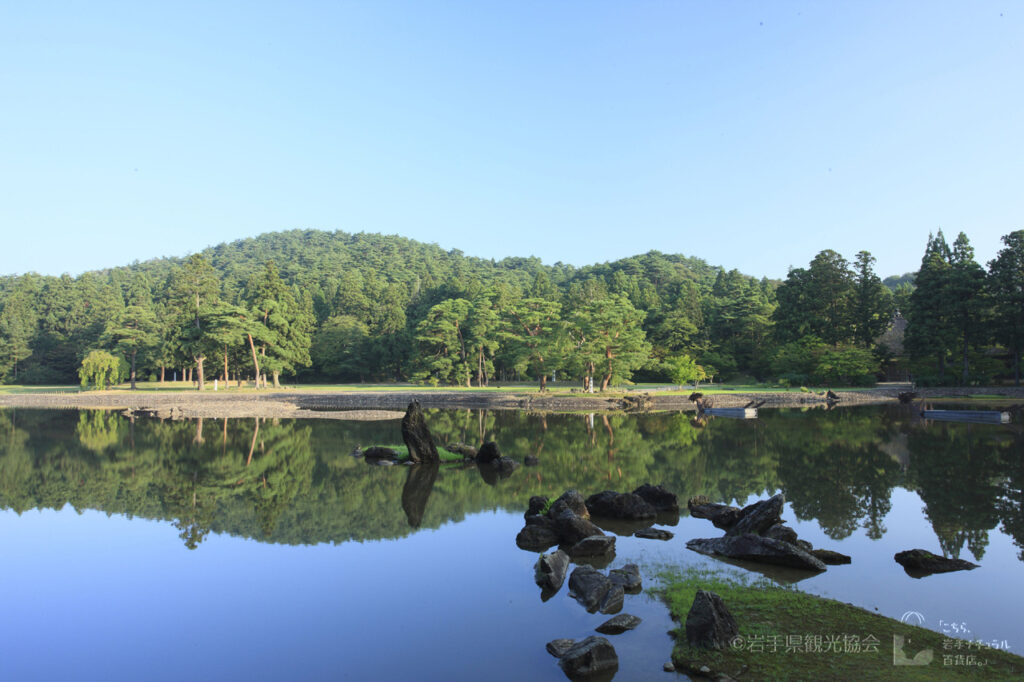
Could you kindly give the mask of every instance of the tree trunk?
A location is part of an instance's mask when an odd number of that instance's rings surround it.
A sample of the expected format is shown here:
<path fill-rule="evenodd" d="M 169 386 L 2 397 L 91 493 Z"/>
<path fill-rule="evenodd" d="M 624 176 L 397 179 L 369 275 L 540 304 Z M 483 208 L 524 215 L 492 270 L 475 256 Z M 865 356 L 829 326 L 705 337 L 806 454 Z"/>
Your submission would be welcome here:
<path fill-rule="evenodd" d="M 204 379 L 204 368 L 205 356 L 199 356 L 196 360 L 196 366 L 198 386 L 196 390 L 200 391 L 204 390 L 205 386 Z"/>
<path fill-rule="evenodd" d="M 279 377 L 280 371 L 274 370 L 272 373 L 273 386 L 276 388 L 280 388 Z"/>
<path fill-rule="evenodd" d="M 259 383 L 260 371 L 257 354 L 255 348 L 253 339 L 251 334 L 247 334 L 250 345 L 253 360 L 255 368 L 256 386 L 257 390 L 259 387 Z"/>
<path fill-rule="evenodd" d="M 136 390 L 136 361 L 137 349 L 133 349 L 131 356 L 130 383 L 130 390 Z"/>
<path fill-rule="evenodd" d="M 160 367 L 160 385 L 164 384 L 165 380 L 165 368 L 162 364 Z"/>
<path fill-rule="evenodd" d="M 546 390 L 547 375 L 542 373 L 540 377 L 540 384 L 539 391 L 542 392 Z"/>
<path fill-rule="evenodd" d="M 225 342 L 224 351 L 224 378 L 225 388 L 227 388 L 227 384 L 229 380 L 228 354 L 227 345 Z"/>

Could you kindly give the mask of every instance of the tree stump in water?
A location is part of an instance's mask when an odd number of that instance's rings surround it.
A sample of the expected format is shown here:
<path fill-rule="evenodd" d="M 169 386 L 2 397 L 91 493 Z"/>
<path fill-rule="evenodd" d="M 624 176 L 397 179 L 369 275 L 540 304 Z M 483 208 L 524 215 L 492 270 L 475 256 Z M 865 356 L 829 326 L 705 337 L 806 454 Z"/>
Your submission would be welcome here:
<path fill-rule="evenodd" d="M 409 405 L 401 424 L 401 428 L 403 440 L 408 449 L 410 459 L 416 463 L 439 463 L 439 456 L 435 445 L 426 423 L 422 410 L 418 401 L 413 401 Z"/>

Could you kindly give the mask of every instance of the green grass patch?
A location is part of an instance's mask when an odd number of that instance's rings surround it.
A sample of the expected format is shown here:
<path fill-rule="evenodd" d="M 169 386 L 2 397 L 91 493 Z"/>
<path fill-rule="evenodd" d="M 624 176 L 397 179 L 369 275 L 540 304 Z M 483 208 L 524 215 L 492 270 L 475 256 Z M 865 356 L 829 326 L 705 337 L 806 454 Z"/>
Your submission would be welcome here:
<path fill-rule="evenodd" d="M 778 586 L 764 578 L 753 580 L 740 573 L 694 569 L 669 569 L 660 575 L 662 594 L 680 627 L 672 633 L 677 637 L 672 659 L 679 669 L 699 670 L 703 666 L 739 679 L 774 680 L 824 680 L 831 679 L 896 680 L 975 679 L 998 680 L 1024 679 L 1024 659 L 1002 650 L 951 638 L 939 633 L 882 616 L 845 603 L 804 593 L 794 588 Z M 729 650 L 719 651 L 692 648 L 686 643 L 685 620 L 698 589 L 713 591 L 721 597 L 739 625 L 739 637 Z M 903 656 L 894 647 L 901 636 Z"/>

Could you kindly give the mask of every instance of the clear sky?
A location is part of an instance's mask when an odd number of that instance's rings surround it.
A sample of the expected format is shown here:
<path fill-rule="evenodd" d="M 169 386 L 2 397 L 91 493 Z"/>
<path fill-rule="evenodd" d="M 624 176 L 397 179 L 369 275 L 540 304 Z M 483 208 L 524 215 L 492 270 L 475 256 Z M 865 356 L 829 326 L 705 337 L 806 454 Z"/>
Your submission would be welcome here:
<path fill-rule="evenodd" d="M 396 233 L 480 257 L 529 256 L 583 266 L 653 250 L 691 255 L 756 276 L 782 277 L 828 247 L 851 259 L 862 249 L 875 254 L 880 276 L 918 269 L 929 231 L 967 232 L 983 265 L 1000 249 L 999 236 L 1024 227 L 1024 9 L 1020 2 L 785 2 L 551 1 L 147 2 L 8 2 L 0 8 L 0 272 L 74 273 L 161 256 L 181 256 L 224 241 L 293 228 Z"/>

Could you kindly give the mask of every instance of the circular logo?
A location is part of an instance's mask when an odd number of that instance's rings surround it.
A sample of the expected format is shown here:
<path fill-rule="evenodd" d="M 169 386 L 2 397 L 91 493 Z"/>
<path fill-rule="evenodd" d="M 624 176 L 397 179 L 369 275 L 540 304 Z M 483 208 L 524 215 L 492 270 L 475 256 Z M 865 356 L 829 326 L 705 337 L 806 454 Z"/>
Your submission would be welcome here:
<path fill-rule="evenodd" d="M 901 616 L 899 620 L 904 623 L 913 625 L 922 626 L 924 625 L 926 619 L 920 612 L 914 611 L 907 611 Z"/>
<path fill-rule="evenodd" d="M 730 644 L 732 648 L 737 649 L 742 649 L 745 643 L 742 636 L 735 636 L 730 640 Z"/>

